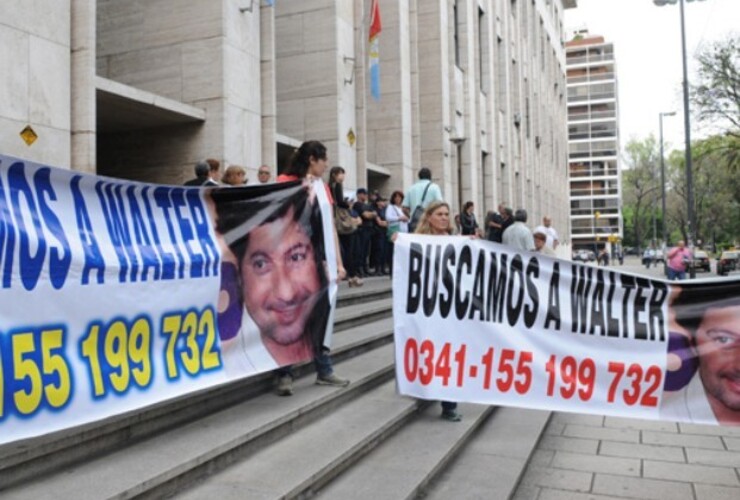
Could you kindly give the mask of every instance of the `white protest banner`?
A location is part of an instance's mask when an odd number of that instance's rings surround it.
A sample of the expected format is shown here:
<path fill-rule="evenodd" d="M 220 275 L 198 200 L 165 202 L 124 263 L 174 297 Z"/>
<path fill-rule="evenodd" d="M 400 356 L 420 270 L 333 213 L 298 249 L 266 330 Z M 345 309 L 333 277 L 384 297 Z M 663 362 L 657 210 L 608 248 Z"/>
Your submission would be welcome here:
<path fill-rule="evenodd" d="M 657 419 L 737 425 L 740 421 L 740 280 L 682 282 L 674 284 L 599 267 L 559 260 L 536 253 L 520 252 L 499 244 L 461 237 L 400 235 L 395 243 L 393 284 L 397 379 L 400 393 L 420 398 Z"/>
<path fill-rule="evenodd" d="M 0 444 L 31 437 L 91 422 L 233 380 L 313 358 L 313 353 L 330 342 L 336 272 L 331 209 L 321 180 L 313 184 L 289 183 L 256 187 L 190 188 L 143 184 L 82 174 L 0 156 Z"/>

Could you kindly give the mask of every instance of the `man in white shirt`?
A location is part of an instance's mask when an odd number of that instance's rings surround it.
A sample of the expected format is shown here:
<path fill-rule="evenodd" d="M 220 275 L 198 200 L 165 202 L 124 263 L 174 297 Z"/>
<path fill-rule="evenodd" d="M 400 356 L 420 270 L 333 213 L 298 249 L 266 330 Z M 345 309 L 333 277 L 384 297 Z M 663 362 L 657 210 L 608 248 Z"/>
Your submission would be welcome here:
<path fill-rule="evenodd" d="M 527 212 L 523 209 L 517 209 L 514 214 L 514 223 L 505 230 L 503 234 L 503 244 L 510 246 L 521 251 L 535 251 L 535 246 L 532 231 L 526 226 L 527 216 Z"/>
<path fill-rule="evenodd" d="M 552 226 L 552 221 L 550 217 L 544 215 L 543 220 L 543 225 L 539 226 L 534 231 L 544 233 L 547 237 L 545 245 L 552 250 L 556 250 L 559 243 L 559 237 L 557 232 Z"/>
<path fill-rule="evenodd" d="M 402 205 L 407 215 L 413 219 L 414 212 L 417 207 L 421 207 L 422 211 L 434 201 L 443 201 L 441 190 L 438 185 L 432 182 L 432 177 L 431 170 L 426 167 L 422 167 L 418 173 L 419 180 L 409 188 L 405 195 Z M 412 220 L 412 224 L 417 222 Z"/>

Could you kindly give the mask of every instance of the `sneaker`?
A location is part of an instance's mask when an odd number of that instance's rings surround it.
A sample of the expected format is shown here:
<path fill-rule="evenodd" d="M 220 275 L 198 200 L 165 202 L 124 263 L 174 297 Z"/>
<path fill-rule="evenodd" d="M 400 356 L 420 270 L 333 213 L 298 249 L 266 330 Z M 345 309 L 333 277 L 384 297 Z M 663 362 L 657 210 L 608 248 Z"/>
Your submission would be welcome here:
<path fill-rule="evenodd" d="M 441 416 L 442 419 L 452 422 L 457 422 L 461 421 L 462 417 L 462 415 L 455 410 L 443 410 Z"/>
<path fill-rule="evenodd" d="M 342 378 L 333 373 L 327 375 L 318 375 L 316 379 L 316 385 L 322 385 L 340 387 L 344 387 L 350 384 L 350 380 Z"/>
<path fill-rule="evenodd" d="M 284 376 L 279 377 L 276 389 L 276 394 L 280 396 L 291 396 L 293 393 L 293 380 L 291 376 L 287 375 L 282 375 Z"/>

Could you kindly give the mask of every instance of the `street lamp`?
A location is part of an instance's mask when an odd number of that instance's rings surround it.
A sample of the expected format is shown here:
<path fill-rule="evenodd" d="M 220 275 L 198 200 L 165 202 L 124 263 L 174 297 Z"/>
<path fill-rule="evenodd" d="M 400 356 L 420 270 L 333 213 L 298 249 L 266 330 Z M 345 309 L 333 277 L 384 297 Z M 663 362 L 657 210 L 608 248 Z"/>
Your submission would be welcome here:
<path fill-rule="evenodd" d="M 683 94 L 684 116 L 685 142 L 685 165 L 687 189 L 688 234 L 689 246 L 692 250 L 692 263 L 689 267 L 690 278 L 695 278 L 695 270 L 693 264 L 693 251 L 694 231 L 696 231 L 696 224 L 694 210 L 694 204 L 692 174 L 691 142 L 690 137 L 690 119 L 687 64 L 685 32 L 684 5 L 685 1 L 693 1 L 691 0 L 653 0 L 654 4 L 658 6 L 662 6 L 679 2 L 680 10 L 681 35 L 683 73 Z"/>
<path fill-rule="evenodd" d="M 659 113 L 660 150 L 660 158 L 662 193 L 662 219 L 663 239 L 664 245 L 667 245 L 668 239 L 667 233 L 666 210 L 666 184 L 665 177 L 664 154 L 663 125 L 663 116 L 676 116 L 675 110 L 670 112 L 663 112 Z"/>

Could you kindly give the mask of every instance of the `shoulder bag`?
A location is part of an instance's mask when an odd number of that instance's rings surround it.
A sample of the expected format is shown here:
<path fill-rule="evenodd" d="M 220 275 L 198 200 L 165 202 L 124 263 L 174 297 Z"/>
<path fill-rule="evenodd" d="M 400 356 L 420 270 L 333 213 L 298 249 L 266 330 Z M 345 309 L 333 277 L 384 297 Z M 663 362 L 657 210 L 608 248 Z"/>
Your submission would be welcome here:
<path fill-rule="evenodd" d="M 357 229 L 358 225 L 353 217 L 349 208 L 335 206 L 335 215 L 334 219 L 336 230 L 339 235 L 346 235 L 354 233 Z"/>
<path fill-rule="evenodd" d="M 420 203 L 415 207 L 408 224 L 410 234 L 414 232 L 424 212 L 423 204 L 428 190 L 432 184 L 431 180 L 425 188 L 423 192 L 422 198 Z"/>

